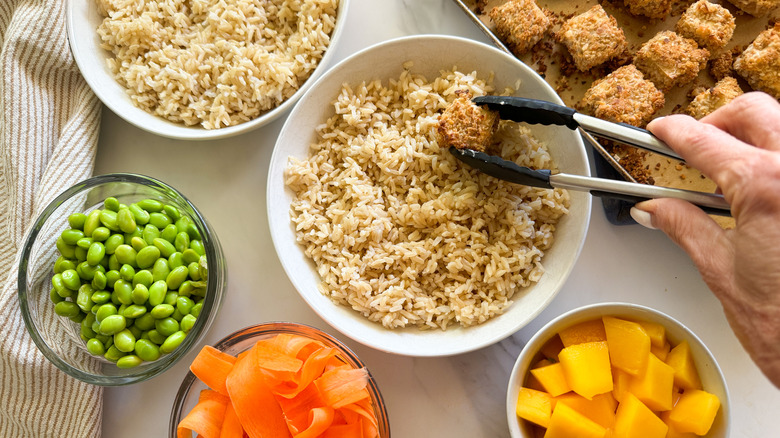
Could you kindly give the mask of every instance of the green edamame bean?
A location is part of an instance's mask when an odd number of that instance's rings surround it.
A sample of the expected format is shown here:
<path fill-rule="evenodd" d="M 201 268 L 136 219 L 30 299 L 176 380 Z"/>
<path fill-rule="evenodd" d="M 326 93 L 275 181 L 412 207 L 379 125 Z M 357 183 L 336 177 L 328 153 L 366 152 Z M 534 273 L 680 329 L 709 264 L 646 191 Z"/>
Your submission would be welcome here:
<path fill-rule="evenodd" d="M 183 216 L 179 218 L 179 219 L 175 221 L 175 225 L 177 228 L 177 233 L 180 232 L 187 232 L 187 227 L 192 224 L 192 222 L 190 218 L 186 216 Z"/>
<path fill-rule="evenodd" d="M 80 334 L 83 340 L 85 337 L 87 341 L 90 339 L 94 338 L 96 334 L 91 328 L 91 324 L 87 325 L 86 323 L 85 325 L 86 317 L 81 323 L 80 330 Z"/>
<path fill-rule="evenodd" d="M 182 217 L 178 209 L 175 207 L 171 205 L 164 205 L 163 210 L 168 217 L 172 219 L 174 222 L 178 220 Z"/>
<path fill-rule="evenodd" d="M 101 290 L 106 288 L 107 282 L 106 274 L 101 271 L 96 271 L 93 278 L 91 284 L 94 290 Z"/>
<path fill-rule="evenodd" d="M 178 293 L 175 291 L 169 291 L 166 295 L 164 300 L 163 303 L 168 304 L 169 304 L 175 307 L 176 301 L 178 297 Z"/>
<path fill-rule="evenodd" d="M 178 309 L 176 309 L 171 316 L 174 319 L 178 322 L 181 323 L 182 320 L 184 316 Z"/>
<path fill-rule="evenodd" d="M 91 338 L 87 343 L 87 348 L 90 354 L 97 356 L 101 356 L 105 354 L 105 348 L 102 342 L 95 338 Z"/>
<path fill-rule="evenodd" d="M 128 206 L 129 211 L 131 212 L 135 221 L 137 225 L 147 225 L 149 218 L 149 213 L 142 208 L 136 203 L 133 203 Z"/>
<path fill-rule="evenodd" d="M 155 320 L 148 311 L 135 319 L 134 326 L 137 327 L 143 331 L 147 331 L 153 329 Z"/>
<path fill-rule="evenodd" d="M 167 284 L 165 280 L 157 280 L 150 286 L 149 291 L 149 299 L 148 301 L 151 306 L 156 306 L 163 303 L 165 299 L 167 292 Z"/>
<path fill-rule="evenodd" d="M 186 333 L 187 333 L 191 330 L 195 323 L 197 318 L 191 314 L 186 314 L 188 315 L 184 315 L 184 316 L 180 322 L 180 329 Z"/>
<path fill-rule="evenodd" d="M 81 279 L 90 282 L 94 279 L 94 275 L 98 272 L 104 271 L 102 265 L 91 266 L 86 260 L 77 266 L 76 271 L 79 275 Z"/>
<path fill-rule="evenodd" d="M 125 329 L 127 322 L 125 317 L 119 314 L 115 314 L 106 317 L 100 322 L 99 333 L 107 335 L 113 335 Z"/>
<path fill-rule="evenodd" d="M 201 235 L 197 227 L 194 223 L 190 223 L 187 227 L 186 231 L 189 235 L 192 241 L 193 240 L 199 240 L 201 239 Z"/>
<path fill-rule="evenodd" d="M 135 337 L 129 329 L 126 328 L 114 334 L 114 344 L 120 352 L 128 353 L 134 350 L 136 339 Z"/>
<path fill-rule="evenodd" d="M 97 209 L 92 211 L 88 214 L 84 224 L 84 228 L 83 229 L 85 236 L 91 236 L 95 229 L 100 226 L 100 218 L 101 210 Z"/>
<path fill-rule="evenodd" d="M 109 258 L 108 269 L 118 271 L 121 267 L 121 265 L 118 260 L 115 254 L 111 254 Z"/>
<path fill-rule="evenodd" d="M 168 336 L 161 346 L 159 348 L 161 353 L 167 354 L 171 352 L 175 349 L 182 343 L 186 336 L 186 333 L 180 330 Z"/>
<path fill-rule="evenodd" d="M 54 270 L 54 274 L 60 273 L 68 269 L 75 269 L 76 265 L 71 261 L 61 256 L 55 261 Z"/>
<path fill-rule="evenodd" d="M 90 237 L 86 237 L 79 239 L 76 243 L 77 248 L 87 249 L 88 250 L 90 246 L 94 241 L 95 240 Z"/>
<path fill-rule="evenodd" d="M 120 278 L 125 281 L 130 282 L 133 278 L 135 274 L 135 270 L 132 266 L 128 264 L 125 264 L 120 267 L 119 272 Z"/>
<path fill-rule="evenodd" d="M 86 260 L 89 265 L 94 266 L 98 265 L 101 261 L 105 255 L 105 246 L 100 242 L 93 242 L 89 247 Z"/>
<path fill-rule="evenodd" d="M 148 246 L 144 239 L 141 237 L 135 236 L 133 237 L 132 237 L 130 241 L 130 245 L 138 252 L 144 248 Z"/>
<path fill-rule="evenodd" d="M 192 315 L 196 317 L 196 318 L 199 316 L 202 309 L 202 302 L 199 302 L 195 304 L 190 311 L 190 315 Z"/>
<path fill-rule="evenodd" d="M 149 291 L 147 287 L 143 284 L 138 283 L 134 288 L 132 292 L 132 300 L 134 304 L 139 305 L 144 305 L 148 301 L 149 295 Z"/>
<path fill-rule="evenodd" d="M 116 315 L 117 313 L 117 309 L 114 305 L 110 303 L 102 304 L 98 309 L 96 313 L 96 321 L 101 324 L 103 320 L 109 316 Z"/>
<path fill-rule="evenodd" d="M 65 297 L 70 296 L 70 291 L 67 295 L 63 295 L 65 291 L 69 291 L 69 290 L 64 283 L 62 275 L 60 273 L 53 275 L 52 280 L 52 285 L 54 289 L 61 297 Z"/>
<path fill-rule="evenodd" d="M 74 252 L 75 258 L 78 262 L 82 262 L 86 260 L 87 253 L 87 249 L 77 246 L 74 248 Z"/>
<path fill-rule="evenodd" d="M 107 197 L 103 202 L 104 208 L 114 212 L 118 211 L 120 203 L 119 202 L 115 197 Z"/>
<path fill-rule="evenodd" d="M 159 251 L 162 257 L 169 257 L 176 252 L 176 250 L 172 243 L 160 237 L 153 240 L 153 244 Z"/>
<path fill-rule="evenodd" d="M 142 237 L 148 245 L 153 245 L 153 240 L 160 237 L 160 230 L 152 224 L 146 224 L 142 232 Z"/>
<path fill-rule="evenodd" d="M 195 250 L 191 249 L 188 249 L 182 252 L 182 259 L 185 264 L 189 265 L 190 263 L 194 263 L 199 262 L 200 258 L 200 254 L 198 254 Z M 191 245 L 193 241 L 191 241 Z"/>
<path fill-rule="evenodd" d="M 170 316 L 174 313 L 175 309 L 173 305 L 167 304 L 159 304 L 151 309 L 150 313 L 154 319 L 161 319 L 166 318 Z"/>
<path fill-rule="evenodd" d="M 179 296 L 183 296 L 188 297 L 192 295 L 192 293 L 195 289 L 192 284 L 193 283 L 189 280 L 185 280 L 180 286 L 178 290 L 178 292 Z"/>
<path fill-rule="evenodd" d="M 192 249 L 198 254 L 202 256 L 205 255 L 205 248 L 201 240 L 191 240 L 190 244 L 190 248 Z"/>
<path fill-rule="evenodd" d="M 133 325 L 131 325 L 131 326 L 127 328 L 132 333 L 136 340 L 140 338 L 142 336 L 143 332 L 139 329 Z"/>
<path fill-rule="evenodd" d="M 87 216 L 82 213 L 73 213 L 68 216 L 68 222 L 71 228 L 76 229 L 83 229 Z"/>
<path fill-rule="evenodd" d="M 143 209 L 149 212 L 159 212 L 163 210 L 164 206 L 162 202 L 152 199 L 144 199 L 137 202 L 138 205 Z"/>
<path fill-rule="evenodd" d="M 84 284 L 79 288 L 76 300 L 76 304 L 82 311 L 86 313 L 90 312 L 93 304 L 91 300 L 91 297 L 93 293 L 93 290 L 90 284 Z"/>
<path fill-rule="evenodd" d="M 143 362 L 142 359 L 135 355 L 128 354 L 118 359 L 116 363 L 117 367 L 124 369 L 133 368 L 139 366 Z"/>
<path fill-rule="evenodd" d="M 103 242 L 107 240 L 111 235 L 111 231 L 108 228 L 104 227 L 97 227 L 93 232 L 91 237 L 94 241 Z"/>
<path fill-rule="evenodd" d="M 103 290 L 98 290 L 91 295 L 90 300 L 95 304 L 104 304 L 109 302 L 111 297 L 111 293 L 107 291 Z"/>
<path fill-rule="evenodd" d="M 119 231 L 119 227 L 117 223 L 117 213 L 118 212 L 106 209 L 101 211 L 99 218 L 101 224 L 109 229 L 113 231 Z"/>
<path fill-rule="evenodd" d="M 198 262 L 192 262 L 187 266 L 188 270 L 189 276 L 191 279 L 196 281 L 201 280 L 201 277 L 200 266 Z"/>
<path fill-rule="evenodd" d="M 166 283 L 169 290 L 178 289 L 182 282 L 186 280 L 189 273 L 188 268 L 184 266 L 180 266 L 175 268 L 171 271 L 166 279 Z"/>
<path fill-rule="evenodd" d="M 86 314 L 80 311 L 77 314 L 69 317 L 68 318 L 72 321 L 76 323 L 81 323 L 84 319 L 86 315 Z"/>
<path fill-rule="evenodd" d="M 181 232 L 176 235 L 174 242 L 174 246 L 177 251 L 182 252 L 188 249 L 190 244 L 190 240 L 189 235 L 185 232 Z"/>
<path fill-rule="evenodd" d="M 114 288 L 114 293 L 119 301 L 121 303 L 126 305 L 133 304 L 132 297 L 133 288 L 131 284 L 127 281 L 120 279 L 115 283 Z"/>
<path fill-rule="evenodd" d="M 121 208 L 117 213 L 116 219 L 118 227 L 122 232 L 127 233 L 132 233 L 136 229 L 137 225 L 135 218 L 132 212 L 127 208 Z"/>
<path fill-rule="evenodd" d="M 72 269 L 68 269 L 59 274 L 65 287 L 73 291 L 78 290 L 81 285 L 81 280 L 76 270 Z"/>
<path fill-rule="evenodd" d="M 64 301 L 65 298 L 60 296 L 56 290 L 57 289 L 52 288 L 50 292 L 50 300 L 55 304 Z"/>
<path fill-rule="evenodd" d="M 169 256 L 171 257 L 168 257 L 168 265 L 171 270 L 177 267 L 186 265 L 181 252 L 174 252 L 174 253 Z"/>
<path fill-rule="evenodd" d="M 183 315 L 189 314 L 192 308 L 195 304 L 193 300 L 185 296 L 178 296 L 176 303 L 176 309 Z"/>
<path fill-rule="evenodd" d="M 134 319 L 139 317 L 147 313 L 147 308 L 143 305 L 133 304 L 128 306 L 123 310 L 122 314 L 125 318 L 130 319 Z"/>
<path fill-rule="evenodd" d="M 155 262 L 152 269 L 153 281 L 165 280 L 170 272 L 170 268 L 168 266 L 168 261 L 164 258 L 158 258 Z"/>
<path fill-rule="evenodd" d="M 146 287 L 150 287 L 154 280 L 153 275 L 148 269 L 143 269 L 136 272 L 133 278 L 132 282 L 134 287 L 138 285 L 142 285 Z"/>
<path fill-rule="evenodd" d="M 136 258 L 136 262 L 139 268 L 144 269 L 154 266 L 155 262 L 159 259 L 161 255 L 161 251 L 155 246 L 146 246 L 138 252 Z"/>
<path fill-rule="evenodd" d="M 168 225 L 172 223 L 171 219 L 163 213 L 156 212 L 152 212 L 150 215 L 149 223 L 155 226 L 159 229 L 164 229 Z"/>
<path fill-rule="evenodd" d="M 106 253 L 110 255 L 115 253 L 116 248 L 124 243 L 124 236 L 120 234 L 113 234 L 107 238 L 104 244 Z"/>
<path fill-rule="evenodd" d="M 154 344 L 161 345 L 166 339 L 168 337 L 161 334 L 155 329 L 150 329 L 152 330 L 146 331 L 149 337 L 150 342 L 151 340 Z"/>
<path fill-rule="evenodd" d="M 67 229 L 62 232 L 60 236 L 65 243 L 69 245 L 75 245 L 81 239 L 85 237 L 83 231 L 78 229 Z"/>
<path fill-rule="evenodd" d="M 114 286 L 116 281 L 121 278 L 121 276 L 118 270 L 110 270 L 106 272 L 106 282 L 107 286 L 113 289 Z"/>
<path fill-rule="evenodd" d="M 65 243 L 63 239 L 60 236 L 55 243 L 58 251 L 64 258 L 69 259 L 75 259 L 75 251 L 76 245 L 69 245 Z"/>
<path fill-rule="evenodd" d="M 165 318 L 156 320 L 155 323 L 155 330 L 160 334 L 167 337 L 179 330 L 179 323 L 174 319 L 170 317 Z"/>
<path fill-rule="evenodd" d="M 132 246 L 126 244 L 122 244 L 117 247 L 114 254 L 120 264 L 128 264 L 134 267 L 136 266 L 136 262 L 137 252 Z"/>
<path fill-rule="evenodd" d="M 67 301 L 62 301 L 54 305 L 56 306 L 54 308 L 56 314 L 61 316 L 70 318 L 77 316 L 81 312 L 77 304 L 73 302 Z"/>
<path fill-rule="evenodd" d="M 112 344 L 107 350 L 103 357 L 110 361 L 115 362 L 119 362 L 117 361 L 126 355 L 127 354 L 118 350 L 117 347 Z"/>
<path fill-rule="evenodd" d="M 138 339 L 135 344 L 135 348 L 134 353 L 144 361 L 154 361 L 160 358 L 160 351 L 158 346 L 154 344 L 151 340 L 145 339 Z"/>
<path fill-rule="evenodd" d="M 136 237 L 141 238 L 143 237 L 142 232 L 143 230 L 139 227 L 137 227 L 135 231 L 131 233 L 125 233 L 123 234 L 124 238 L 124 243 L 128 245 L 131 245 L 132 238 Z"/>
<path fill-rule="evenodd" d="M 174 224 L 170 224 L 164 228 L 161 232 L 160 237 L 171 243 L 174 243 L 178 230 Z"/>

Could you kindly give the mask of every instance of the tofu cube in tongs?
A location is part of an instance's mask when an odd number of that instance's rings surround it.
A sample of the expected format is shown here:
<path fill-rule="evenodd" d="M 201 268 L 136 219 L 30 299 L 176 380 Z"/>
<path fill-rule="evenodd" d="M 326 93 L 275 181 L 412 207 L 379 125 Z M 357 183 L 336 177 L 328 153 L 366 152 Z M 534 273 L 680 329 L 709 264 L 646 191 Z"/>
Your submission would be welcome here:
<path fill-rule="evenodd" d="M 491 176 L 517 184 L 543 188 L 561 188 L 588 192 L 595 196 L 615 198 L 635 203 L 654 198 L 676 198 L 688 201 L 710 214 L 727 216 L 731 214 L 729 205 L 722 195 L 600 178 L 552 172 L 548 169 L 535 170 L 478 150 L 452 145 L 448 150 L 461 161 Z M 497 112 L 500 119 L 536 124 L 565 126 L 571 129 L 580 128 L 597 136 L 654 152 L 676 159 L 681 159 L 675 152 L 648 131 L 630 125 L 614 123 L 582 114 L 571 108 L 546 101 L 508 96 L 483 96 L 473 98 L 472 102 Z"/>

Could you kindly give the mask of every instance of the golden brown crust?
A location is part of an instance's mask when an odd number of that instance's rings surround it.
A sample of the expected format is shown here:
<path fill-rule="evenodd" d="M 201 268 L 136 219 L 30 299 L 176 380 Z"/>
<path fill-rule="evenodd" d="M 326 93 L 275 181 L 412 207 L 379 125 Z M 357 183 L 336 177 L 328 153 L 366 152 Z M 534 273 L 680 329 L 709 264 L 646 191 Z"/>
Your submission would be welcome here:
<path fill-rule="evenodd" d="M 718 82 L 712 87 L 698 94 L 687 107 L 685 112 L 695 118 L 700 119 L 731 101 L 743 93 L 736 79 L 732 77 L 726 77 Z"/>
<path fill-rule="evenodd" d="M 625 0 L 625 4 L 633 15 L 642 15 L 650 18 L 661 19 L 670 15 L 672 9 L 673 1 L 671 0 Z"/>
<path fill-rule="evenodd" d="M 719 5 L 711 3 L 706 0 L 699 0 L 688 8 L 679 19 L 676 25 L 676 32 L 684 37 L 692 39 L 701 47 L 708 49 L 711 54 L 718 52 L 729 43 L 733 36 L 736 25 L 734 16 L 725 8 Z"/>
<path fill-rule="evenodd" d="M 577 68 L 582 71 L 586 71 L 620 55 L 627 49 L 628 45 L 624 32 L 618 25 L 616 19 L 608 14 L 600 5 L 595 5 L 589 10 L 566 21 L 555 35 L 555 39 L 566 47 L 571 55 Z"/>
<path fill-rule="evenodd" d="M 700 70 L 705 68 L 709 55 L 709 51 L 698 47 L 697 43 L 691 39 L 683 37 L 672 31 L 662 31 L 643 44 L 635 56 L 633 62 L 640 71 L 662 91 L 668 91 L 675 86 L 682 86 L 695 80 Z"/>
<path fill-rule="evenodd" d="M 456 90 L 457 97 L 440 116 L 437 130 L 440 141 L 443 147 L 453 146 L 459 149 L 471 149 L 484 152 L 491 140 L 498 127 L 499 119 L 498 112 L 490 110 L 485 107 L 474 104 L 471 100 L 473 94 L 467 90 Z"/>
<path fill-rule="evenodd" d="M 777 99 L 780 99 L 780 23 L 776 23 L 773 28 L 761 32 L 757 37 L 737 58 L 734 62 L 734 70 L 748 82 L 752 88 L 769 93 Z"/>
<path fill-rule="evenodd" d="M 763 16 L 780 6 L 780 0 L 729 0 L 729 2 L 733 4 L 745 12 L 756 17 Z"/>
<path fill-rule="evenodd" d="M 511 0 L 490 10 L 489 15 L 494 24 L 498 36 L 515 54 L 519 56 L 527 52 L 533 46 L 540 41 L 552 24 L 546 13 L 532 0 Z"/>
<path fill-rule="evenodd" d="M 713 77 L 717 81 L 730 76 L 734 76 L 733 66 L 734 56 L 733 51 L 725 51 L 720 54 L 709 61 L 709 72 Z"/>
<path fill-rule="evenodd" d="M 578 104 L 578 108 L 596 117 L 618 123 L 622 122 L 637 126 L 643 126 L 650 121 L 653 115 L 665 105 L 665 99 L 663 93 L 654 86 L 652 82 L 645 79 L 642 74 L 632 63 L 619 68 L 605 77 L 594 82 L 592 86 L 587 90 L 583 98 Z"/>

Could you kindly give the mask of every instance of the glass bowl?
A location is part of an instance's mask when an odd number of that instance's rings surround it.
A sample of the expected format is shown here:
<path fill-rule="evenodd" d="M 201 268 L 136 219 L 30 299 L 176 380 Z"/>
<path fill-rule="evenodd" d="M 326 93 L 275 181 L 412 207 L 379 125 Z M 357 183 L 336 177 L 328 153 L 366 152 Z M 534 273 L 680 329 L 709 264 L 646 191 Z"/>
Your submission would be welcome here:
<path fill-rule="evenodd" d="M 339 357 L 346 363 L 355 368 L 367 368 L 360 358 L 345 345 L 334 337 L 316 328 L 298 323 L 278 322 L 269 322 L 250 326 L 232 333 L 215 344 L 214 348 L 234 356 L 249 349 L 259 340 L 281 334 L 289 334 L 307 337 L 339 351 Z M 197 403 L 200 391 L 208 388 L 192 372 L 188 372 L 183 380 L 175 397 L 169 423 L 168 437 L 177 438 L 177 425 Z M 369 372 L 369 379 L 368 388 L 378 425 L 379 437 L 384 438 L 390 438 L 389 420 L 385 404 L 376 382 Z"/>
<path fill-rule="evenodd" d="M 21 254 L 18 276 L 18 296 L 25 325 L 34 342 L 46 358 L 68 375 L 88 383 L 104 386 L 126 385 L 149 379 L 169 369 L 198 342 L 211 325 L 221 305 L 225 291 L 226 265 L 221 246 L 214 231 L 196 207 L 181 193 L 164 183 L 146 176 L 131 174 L 108 174 L 91 178 L 76 184 L 55 198 L 35 221 L 26 238 Z M 103 207 L 103 200 L 112 196 L 127 206 L 142 199 L 154 199 L 177 208 L 181 215 L 189 218 L 199 232 L 208 265 L 208 276 L 205 295 L 200 313 L 181 344 L 168 354 L 163 354 L 157 359 L 129 368 L 119 368 L 117 364 L 99 356 L 93 356 L 88 352 L 85 341 L 81 339 L 81 326 L 69 319 L 55 314 L 51 296 L 52 290 L 53 266 L 59 255 L 55 242 L 64 230 L 70 228 L 67 217 L 72 213 L 89 211 Z"/>
<path fill-rule="evenodd" d="M 665 328 L 666 339 L 674 346 L 687 339 L 704 390 L 717 396 L 720 402 L 720 408 L 706 437 L 711 438 L 727 438 L 730 432 L 730 403 L 729 394 L 725 378 L 716 360 L 709 349 L 700 338 L 680 321 L 666 314 L 654 309 L 631 303 L 608 302 L 589 305 L 574 309 L 555 318 L 538 331 L 526 344 L 516 361 L 511 373 L 507 391 L 506 410 L 511 438 L 535 438 L 535 428 L 528 422 L 519 418 L 515 410 L 520 388 L 525 382 L 530 369 L 541 357 L 540 351 L 545 344 L 564 329 L 583 322 L 609 316 L 628 319 L 632 321 L 658 323 Z"/>

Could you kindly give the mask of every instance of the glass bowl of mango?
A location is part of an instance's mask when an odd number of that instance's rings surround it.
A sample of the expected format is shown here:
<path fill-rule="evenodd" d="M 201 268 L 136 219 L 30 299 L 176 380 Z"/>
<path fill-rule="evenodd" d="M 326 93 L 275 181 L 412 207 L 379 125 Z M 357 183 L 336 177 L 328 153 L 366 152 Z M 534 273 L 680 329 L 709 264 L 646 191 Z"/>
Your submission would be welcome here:
<path fill-rule="evenodd" d="M 516 438 L 557 437 L 602 438 L 607 437 L 688 438 L 702 436 L 712 438 L 728 437 L 730 428 L 729 395 L 723 374 L 711 352 L 695 334 L 680 322 L 662 312 L 638 305 L 625 303 L 600 303 L 574 309 L 552 320 L 530 339 L 514 364 L 507 391 L 507 416 L 511 436 Z"/>

